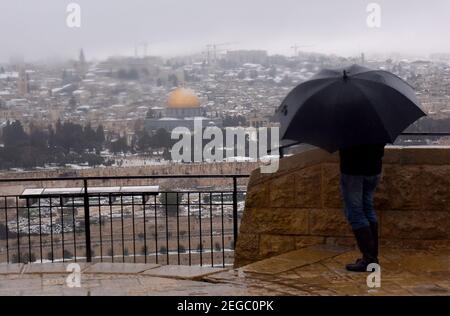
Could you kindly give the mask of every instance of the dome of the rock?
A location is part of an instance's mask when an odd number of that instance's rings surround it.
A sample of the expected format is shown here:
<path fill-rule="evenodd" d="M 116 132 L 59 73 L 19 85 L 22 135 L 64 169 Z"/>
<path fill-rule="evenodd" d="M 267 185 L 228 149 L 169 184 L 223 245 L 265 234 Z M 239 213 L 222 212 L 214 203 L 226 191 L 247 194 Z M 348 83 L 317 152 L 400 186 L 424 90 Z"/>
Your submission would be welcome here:
<path fill-rule="evenodd" d="M 193 90 L 184 88 L 178 88 L 176 89 L 170 93 L 167 102 L 167 107 L 170 108 L 196 108 L 200 107 L 200 103 L 201 104 L 199 99 Z"/>

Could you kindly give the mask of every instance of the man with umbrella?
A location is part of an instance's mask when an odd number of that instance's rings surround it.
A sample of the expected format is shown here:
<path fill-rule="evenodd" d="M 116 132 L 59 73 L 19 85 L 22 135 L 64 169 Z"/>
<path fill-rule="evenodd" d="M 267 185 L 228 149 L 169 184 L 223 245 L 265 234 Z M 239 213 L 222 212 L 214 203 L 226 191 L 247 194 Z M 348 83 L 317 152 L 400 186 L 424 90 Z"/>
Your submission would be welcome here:
<path fill-rule="evenodd" d="M 345 69 L 331 70 L 323 70 L 290 92 L 277 111 L 281 126 L 282 139 L 311 144 L 323 148 L 331 153 L 340 150 L 341 187 L 345 215 L 353 231 L 362 256 L 356 263 L 349 264 L 345 267 L 351 271 L 365 272 L 369 263 L 378 263 L 378 223 L 373 204 L 373 196 L 380 179 L 384 146 L 388 143 L 393 143 L 399 134 L 411 124 L 425 114 L 421 109 L 413 88 L 400 78 L 389 72 L 354 65 Z"/>
<path fill-rule="evenodd" d="M 385 144 L 374 144 L 372 145 L 363 145 L 345 148 L 340 149 L 341 190 L 345 206 L 345 215 L 352 228 L 359 248 L 363 256 L 354 263 L 346 266 L 347 270 L 362 272 L 366 271 L 368 263 L 378 263 L 378 222 L 373 203 L 373 197 L 377 186 L 381 176 L 382 166 L 382 160 Z"/>

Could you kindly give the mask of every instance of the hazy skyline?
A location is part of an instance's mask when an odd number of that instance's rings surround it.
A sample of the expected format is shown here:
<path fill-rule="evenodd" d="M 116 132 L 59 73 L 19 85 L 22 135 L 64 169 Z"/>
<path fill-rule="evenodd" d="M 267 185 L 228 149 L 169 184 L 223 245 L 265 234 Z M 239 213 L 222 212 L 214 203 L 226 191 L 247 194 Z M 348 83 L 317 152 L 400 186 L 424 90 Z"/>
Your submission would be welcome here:
<path fill-rule="evenodd" d="M 447 34 L 450 27 L 450 0 L 435 0 L 428 2 L 421 0 L 382 0 L 376 1 L 354 0 L 338 1 L 312 0 L 229 0 L 225 1 L 209 0 L 130 0 L 126 1 L 108 0 L 82 0 L 74 1 L 52 0 L 0 0 L 0 48 L 0 62 L 6 62 L 13 56 L 22 56 L 27 60 L 62 58 L 76 58 L 80 48 L 84 48 L 88 59 L 105 57 L 113 55 L 132 55 L 136 44 L 148 42 L 148 55 L 169 55 L 199 53 L 206 50 L 207 44 L 228 42 L 232 44 L 223 48 L 231 49 L 261 48 L 273 53 L 293 54 L 292 46 L 298 44 L 301 50 L 340 54 L 346 56 L 364 53 L 385 53 L 398 52 L 403 54 L 426 55 L 433 53 L 450 53 L 450 42 Z M 81 28 L 69 28 L 66 24 L 66 7 L 71 1 L 81 5 Z M 366 23 L 367 16 L 366 7 L 371 1 L 381 5 L 381 28 L 369 28 Z"/>

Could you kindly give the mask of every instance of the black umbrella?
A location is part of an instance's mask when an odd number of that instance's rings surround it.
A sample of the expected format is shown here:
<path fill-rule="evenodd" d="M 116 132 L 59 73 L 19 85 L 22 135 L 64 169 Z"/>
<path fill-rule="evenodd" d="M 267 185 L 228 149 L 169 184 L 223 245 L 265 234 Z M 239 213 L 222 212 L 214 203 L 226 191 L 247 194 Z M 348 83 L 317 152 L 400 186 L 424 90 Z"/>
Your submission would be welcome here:
<path fill-rule="evenodd" d="M 412 87 L 400 78 L 389 72 L 381 70 L 374 70 L 356 65 L 347 68 L 334 70 L 327 69 L 323 70 L 307 81 L 299 85 L 291 91 L 282 103 L 277 112 L 281 126 L 280 133 L 282 139 L 311 144 L 325 149 L 330 152 L 353 146 L 367 144 L 393 143 L 399 134 L 421 117 L 426 115 L 423 111 Z"/>

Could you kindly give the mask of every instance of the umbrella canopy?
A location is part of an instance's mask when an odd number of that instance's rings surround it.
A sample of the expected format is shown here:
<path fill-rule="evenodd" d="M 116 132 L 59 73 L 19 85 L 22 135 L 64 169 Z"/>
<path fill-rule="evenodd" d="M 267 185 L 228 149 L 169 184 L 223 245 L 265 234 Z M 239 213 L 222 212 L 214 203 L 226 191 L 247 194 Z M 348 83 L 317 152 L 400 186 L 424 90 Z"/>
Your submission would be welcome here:
<path fill-rule="evenodd" d="M 323 70 L 307 81 L 299 85 L 290 92 L 282 103 L 277 112 L 280 123 L 280 134 L 282 139 L 311 144 L 325 149 L 330 152 L 358 145 L 369 144 L 393 143 L 399 134 L 421 117 L 426 115 L 421 108 L 413 88 L 400 78 L 389 72 L 381 70 L 374 70 L 356 65 L 347 68 L 334 70 L 328 69 Z"/>

